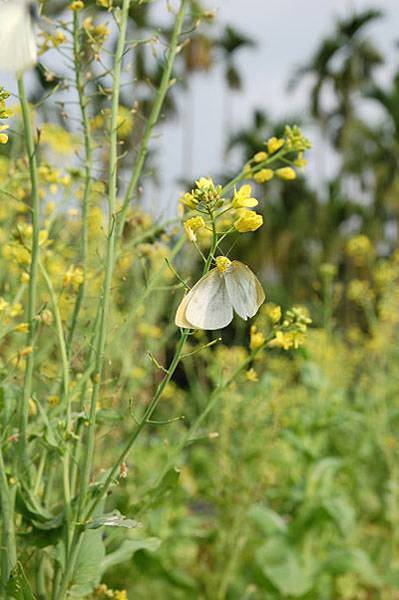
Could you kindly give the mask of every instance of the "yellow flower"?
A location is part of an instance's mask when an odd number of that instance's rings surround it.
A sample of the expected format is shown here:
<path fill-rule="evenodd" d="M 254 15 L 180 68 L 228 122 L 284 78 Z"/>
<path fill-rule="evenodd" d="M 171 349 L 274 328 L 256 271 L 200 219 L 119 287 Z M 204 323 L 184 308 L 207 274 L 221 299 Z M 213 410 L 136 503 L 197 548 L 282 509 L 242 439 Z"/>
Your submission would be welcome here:
<path fill-rule="evenodd" d="M 282 314 L 281 307 L 271 302 L 264 305 L 262 312 L 264 312 L 269 319 L 275 324 L 279 322 L 281 318 Z"/>
<path fill-rule="evenodd" d="M 199 217 L 193 217 L 184 222 L 184 226 L 185 232 L 189 241 L 193 242 L 197 241 L 197 237 L 195 232 L 205 226 L 204 218 L 197 216 Z"/>
<path fill-rule="evenodd" d="M 47 397 L 47 401 L 50 406 L 57 406 L 60 402 L 60 397 L 57 395 L 50 395 Z"/>
<path fill-rule="evenodd" d="M 114 591 L 114 600 L 128 600 L 128 598 L 126 590 L 122 590 L 118 591 Z"/>
<path fill-rule="evenodd" d="M 0 144 L 7 144 L 8 140 L 9 139 L 7 133 L 2 133 L 10 127 L 7 125 L 1 125 L 0 128 Z"/>
<path fill-rule="evenodd" d="M 265 160 L 268 156 L 268 154 L 266 152 L 262 151 L 257 153 L 256 153 L 253 158 L 254 162 L 259 163 Z"/>
<path fill-rule="evenodd" d="M 256 325 L 252 325 L 250 331 L 250 349 L 253 351 L 258 349 L 263 345 L 265 341 L 265 337 L 262 333 L 258 331 Z"/>
<path fill-rule="evenodd" d="M 123 139 L 127 139 L 132 131 L 134 125 L 132 112 L 126 107 L 120 105 L 118 109 L 117 124 L 118 132 L 118 136 Z"/>
<path fill-rule="evenodd" d="M 16 302 L 10 307 L 9 311 L 9 315 L 13 318 L 19 316 L 24 313 L 23 306 L 20 302 Z"/>
<path fill-rule="evenodd" d="M 268 345 L 271 347 L 278 347 L 283 349 L 288 350 L 292 348 L 297 349 L 304 344 L 305 340 L 305 334 L 300 332 L 296 331 L 289 332 L 277 331 L 276 336 Z"/>
<path fill-rule="evenodd" d="M 274 175 L 274 173 L 272 169 L 271 169 L 266 168 L 262 169 L 258 172 L 254 174 L 253 178 L 254 178 L 255 182 L 259 183 L 263 183 L 268 181 L 272 179 Z"/>
<path fill-rule="evenodd" d="M 238 219 L 234 222 L 234 226 L 237 231 L 241 233 L 250 232 L 254 231 L 261 227 L 263 223 L 263 219 L 262 215 L 250 210 L 245 209 L 241 209 L 239 213 Z"/>
<path fill-rule="evenodd" d="M 357 266 L 361 266 L 371 261 L 374 256 L 374 250 L 371 241 L 366 235 L 360 234 L 353 237 L 347 242 L 346 249 L 347 253 L 353 260 Z"/>
<path fill-rule="evenodd" d="M 72 285 L 71 286 L 76 289 L 83 283 L 84 279 L 84 273 L 82 267 L 76 267 L 76 268 L 72 265 L 68 270 L 64 276 L 63 283 L 65 287 Z"/>
<path fill-rule="evenodd" d="M 250 369 L 246 371 L 245 376 L 247 381 L 253 382 L 257 382 L 258 380 L 258 376 L 256 372 L 253 368 L 250 368 Z"/>
<path fill-rule="evenodd" d="M 2 297 L 0 297 L 0 312 L 5 310 L 9 305 L 9 303 Z"/>
<path fill-rule="evenodd" d="M 75 0 L 69 5 L 70 10 L 74 11 L 78 11 L 83 9 L 84 7 L 84 2 L 81 0 Z"/>
<path fill-rule="evenodd" d="M 259 202 L 255 198 L 251 197 L 252 189 L 249 184 L 244 184 L 239 190 L 235 190 L 233 200 L 233 208 L 251 208 L 257 206 Z"/>
<path fill-rule="evenodd" d="M 14 331 L 23 333 L 27 333 L 29 330 L 29 324 L 27 323 L 19 323 L 14 329 Z"/>
<path fill-rule="evenodd" d="M 284 144 L 285 140 L 281 138 L 271 137 L 266 143 L 269 154 L 273 154 L 279 150 Z"/>
<path fill-rule="evenodd" d="M 296 179 L 297 175 L 295 170 L 293 168 L 289 167 L 284 167 L 276 170 L 276 175 L 282 179 L 287 180 L 292 180 Z"/>
<path fill-rule="evenodd" d="M 194 209 L 198 203 L 198 202 L 191 193 L 185 193 L 181 198 L 180 196 L 179 202 L 189 208 Z"/>

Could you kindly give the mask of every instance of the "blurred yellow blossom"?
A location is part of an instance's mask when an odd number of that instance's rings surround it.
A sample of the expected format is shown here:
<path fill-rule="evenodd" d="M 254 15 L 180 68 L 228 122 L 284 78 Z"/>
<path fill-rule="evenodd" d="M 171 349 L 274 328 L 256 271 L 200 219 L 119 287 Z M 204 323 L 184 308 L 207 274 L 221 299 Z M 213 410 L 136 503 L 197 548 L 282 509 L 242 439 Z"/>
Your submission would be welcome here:
<path fill-rule="evenodd" d="M 184 222 L 184 226 L 185 232 L 189 241 L 193 242 L 197 241 L 196 231 L 201 228 L 205 227 L 205 222 L 203 218 L 199 216 L 193 217 Z"/>
<path fill-rule="evenodd" d="M 250 369 L 246 371 L 245 376 L 246 380 L 252 382 L 256 382 L 259 380 L 258 375 L 254 368 L 250 368 Z"/>
<path fill-rule="evenodd" d="M 274 171 L 273 170 L 268 168 L 264 168 L 259 171 L 253 175 L 254 181 L 257 183 L 264 183 L 272 179 L 274 175 Z"/>
<path fill-rule="evenodd" d="M 275 173 L 277 176 L 284 180 L 292 180 L 296 179 L 297 175 L 296 171 L 293 168 L 289 167 L 283 167 L 276 170 Z"/>
<path fill-rule="evenodd" d="M 255 154 L 253 158 L 254 162 L 259 163 L 267 159 L 268 155 L 266 152 L 262 151 L 260 151 Z"/>
<path fill-rule="evenodd" d="M 263 333 L 259 332 L 256 326 L 257 325 L 252 325 L 250 329 L 250 349 L 253 351 L 259 349 L 265 342 L 265 337 Z"/>

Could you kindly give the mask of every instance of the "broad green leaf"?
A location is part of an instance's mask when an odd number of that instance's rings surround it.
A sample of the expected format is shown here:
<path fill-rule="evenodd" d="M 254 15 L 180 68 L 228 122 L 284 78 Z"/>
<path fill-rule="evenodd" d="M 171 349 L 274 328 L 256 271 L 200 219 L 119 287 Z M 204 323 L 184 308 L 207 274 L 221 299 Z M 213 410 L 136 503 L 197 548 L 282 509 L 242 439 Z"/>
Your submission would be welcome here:
<path fill-rule="evenodd" d="M 70 597 L 77 598 L 82 598 L 91 593 L 95 586 L 99 584 L 102 574 L 102 565 L 105 555 L 105 550 L 104 543 L 102 539 L 102 533 L 100 529 L 84 531 L 82 542 L 77 559 L 72 585 L 69 592 Z"/>
<path fill-rule="evenodd" d="M 322 506 L 331 518 L 332 518 L 343 535 L 348 535 L 352 531 L 355 520 L 355 511 L 345 498 L 341 497 L 330 498 L 323 501 Z"/>
<path fill-rule="evenodd" d="M 273 535 L 279 533 L 284 534 L 288 531 L 287 525 L 283 518 L 277 513 L 271 509 L 260 504 L 253 504 L 249 510 L 248 515 L 251 520 L 258 526 L 261 532 L 266 536 Z"/>
<path fill-rule="evenodd" d="M 134 540 L 125 540 L 116 550 L 105 557 L 102 563 L 102 568 L 103 572 L 110 568 L 127 561 L 131 559 L 135 553 L 140 550 L 145 550 L 151 552 L 156 552 L 161 544 L 161 539 L 154 537 Z"/>
<path fill-rule="evenodd" d="M 52 522 L 55 517 L 48 509 L 44 508 L 32 494 L 29 489 L 24 486 L 18 488 L 16 496 L 16 505 L 17 511 L 25 517 L 29 521 L 33 520 L 40 523 L 48 522 Z"/>
<path fill-rule="evenodd" d="M 320 460 L 314 465 L 309 474 L 307 482 L 307 496 L 330 496 L 331 489 L 332 489 L 336 473 L 343 463 L 340 459 L 333 457 L 327 457 Z"/>
<path fill-rule="evenodd" d="M 338 550 L 330 554 L 329 559 L 322 565 L 322 570 L 327 570 L 335 575 L 339 575 L 347 573 L 356 573 L 362 583 L 379 588 L 382 584 L 382 579 L 378 573 L 366 552 L 359 548 L 348 548 L 350 549 Z"/>
<path fill-rule="evenodd" d="M 22 600 L 35 600 L 35 597 L 30 586 L 29 582 L 26 577 L 21 563 L 17 562 L 16 566 L 12 571 L 7 585 L 6 587 L 7 599 Z"/>
<path fill-rule="evenodd" d="M 257 550 L 256 555 L 256 562 L 264 575 L 280 593 L 284 597 L 299 597 L 308 592 L 312 587 L 313 581 L 302 565 L 297 554 L 281 536 L 277 536 L 272 538 Z"/>

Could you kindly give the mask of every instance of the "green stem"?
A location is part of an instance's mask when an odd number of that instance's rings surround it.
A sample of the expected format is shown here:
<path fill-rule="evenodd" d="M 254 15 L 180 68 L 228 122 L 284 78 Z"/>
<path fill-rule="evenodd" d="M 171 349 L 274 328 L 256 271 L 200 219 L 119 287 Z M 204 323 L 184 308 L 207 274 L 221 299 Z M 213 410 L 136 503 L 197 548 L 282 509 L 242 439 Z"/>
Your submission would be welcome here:
<path fill-rule="evenodd" d="M 94 452 L 96 420 L 96 408 L 101 382 L 105 345 L 107 334 L 107 323 L 109 314 L 110 298 L 114 261 L 116 234 L 116 225 L 115 214 L 117 193 L 118 151 L 117 135 L 118 131 L 118 115 L 120 91 L 120 81 L 122 62 L 125 45 L 128 14 L 130 0 L 124 0 L 122 9 L 120 27 L 113 71 L 113 89 L 111 113 L 111 125 L 109 159 L 108 196 L 108 230 L 105 269 L 102 294 L 99 333 L 95 357 L 94 380 L 90 409 L 90 420 L 79 500 L 78 514 L 80 514 L 85 503 L 89 484 Z"/>
<path fill-rule="evenodd" d="M 16 542 L 14 526 L 14 520 L 13 501 L 9 487 L 6 474 L 2 450 L 0 446 L 0 497 L 2 521 L 1 550 L 1 595 L 5 598 L 5 589 L 9 579 L 10 572 L 15 565 L 17 559 Z"/>
<path fill-rule="evenodd" d="M 22 400 L 20 408 L 19 423 L 18 466 L 20 471 L 25 471 L 27 463 L 27 431 L 29 415 L 29 404 L 32 394 L 32 383 L 35 355 L 34 346 L 36 327 L 35 321 L 38 271 L 39 247 L 40 213 L 39 192 L 36 151 L 30 112 L 23 79 L 18 79 L 18 88 L 24 127 L 25 142 L 28 155 L 31 186 L 32 243 L 28 297 L 27 321 L 29 325 L 26 344 L 32 347 L 32 352 L 27 356 Z"/>
<path fill-rule="evenodd" d="M 60 350 L 63 374 L 63 389 L 62 400 L 66 405 L 66 435 L 68 436 L 71 426 L 71 404 L 69 396 L 69 365 L 68 356 L 61 316 L 56 295 L 50 278 L 46 270 L 39 259 L 39 265 L 44 279 L 48 288 L 53 309 L 58 340 Z M 66 443 L 63 456 L 63 485 L 65 506 L 66 528 L 66 549 L 68 549 L 71 541 L 72 531 L 71 493 L 70 484 L 70 459 L 68 443 Z"/>
<path fill-rule="evenodd" d="M 102 293 L 99 332 L 94 363 L 94 380 L 90 407 L 89 426 L 86 449 L 83 465 L 77 512 L 78 520 L 86 503 L 92 467 L 95 443 L 97 401 L 101 384 L 109 312 L 111 288 L 114 264 L 116 233 L 115 211 L 116 207 L 118 174 L 118 116 L 122 63 L 125 47 L 128 16 L 131 0 L 123 0 L 120 16 L 119 32 L 114 62 L 113 74 L 110 145 L 109 155 L 108 196 L 108 229 L 105 270 Z M 70 580 L 73 574 L 81 538 L 81 533 L 74 536 L 71 550 L 67 555 L 65 571 L 58 587 L 57 598 L 61 600 L 66 596 Z"/>
<path fill-rule="evenodd" d="M 165 66 L 159 87 L 157 91 L 152 109 L 148 118 L 140 145 L 137 158 L 134 165 L 133 171 L 125 196 L 120 215 L 118 230 L 119 237 L 122 232 L 128 208 L 133 194 L 135 193 L 148 151 L 149 144 L 153 129 L 157 122 L 167 93 L 171 83 L 171 75 L 174 62 L 178 49 L 179 38 L 182 30 L 187 2 L 187 0 L 181 0 L 180 7 L 175 22 Z"/>
<path fill-rule="evenodd" d="M 81 58 L 80 27 L 79 14 L 75 10 L 73 25 L 73 47 L 75 70 L 75 82 L 78 94 L 80 108 L 83 128 L 85 155 L 85 165 L 84 188 L 82 203 L 82 216 L 81 261 L 83 272 L 83 281 L 79 288 L 72 317 L 67 343 L 68 357 L 70 354 L 74 336 L 84 296 L 88 267 L 88 212 L 92 182 L 93 150 L 88 109 L 88 100 L 85 96 L 84 91 L 84 79 L 82 71 Z"/>

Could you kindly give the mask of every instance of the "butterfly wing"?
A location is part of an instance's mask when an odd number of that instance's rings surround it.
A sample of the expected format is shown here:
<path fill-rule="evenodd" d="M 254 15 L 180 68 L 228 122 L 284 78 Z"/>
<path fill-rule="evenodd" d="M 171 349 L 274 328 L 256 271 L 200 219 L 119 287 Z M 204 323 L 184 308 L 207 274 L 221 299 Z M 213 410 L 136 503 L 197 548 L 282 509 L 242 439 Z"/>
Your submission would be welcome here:
<path fill-rule="evenodd" d="M 0 2 L 0 70 L 16 72 L 20 72 L 33 66 L 37 60 L 37 52 L 32 22 L 28 4 L 26 1 L 14 0 L 8 0 L 5 2 Z"/>
<path fill-rule="evenodd" d="M 247 266 L 237 261 L 233 261 L 230 269 L 225 274 L 226 287 L 229 299 L 232 306 L 239 316 L 245 320 L 254 316 L 265 299 L 265 295 L 262 287 L 257 278 Z"/>
<path fill-rule="evenodd" d="M 217 269 L 213 269 L 208 274 L 201 278 L 183 299 L 178 308 L 175 323 L 180 327 L 187 327 L 208 330 L 216 330 L 227 326 L 231 321 L 233 317 L 233 310 L 228 296 L 224 278 Z"/>

